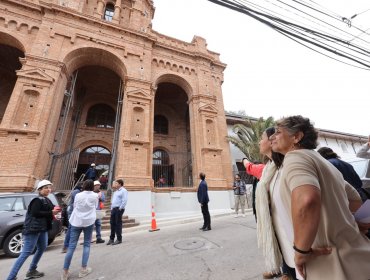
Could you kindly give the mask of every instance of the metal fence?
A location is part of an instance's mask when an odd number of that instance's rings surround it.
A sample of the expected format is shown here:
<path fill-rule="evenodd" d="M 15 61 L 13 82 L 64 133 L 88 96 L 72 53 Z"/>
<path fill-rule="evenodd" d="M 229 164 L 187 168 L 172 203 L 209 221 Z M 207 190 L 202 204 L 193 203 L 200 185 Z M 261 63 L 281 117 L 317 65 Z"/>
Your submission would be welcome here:
<path fill-rule="evenodd" d="M 70 190 L 73 188 L 75 181 L 75 174 L 77 170 L 80 151 L 81 150 L 77 148 L 62 154 L 54 156 L 52 162 L 52 168 L 51 168 L 53 172 L 51 174 L 50 179 L 57 190 Z"/>
<path fill-rule="evenodd" d="M 167 164 L 159 164 L 162 162 L 158 160 L 153 160 L 152 171 L 152 178 L 154 181 L 154 186 L 157 188 L 165 188 L 182 187 L 189 188 L 193 187 L 192 168 L 191 153 L 186 153 L 178 152 L 176 153 L 168 153 L 168 159 L 169 159 Z"/>

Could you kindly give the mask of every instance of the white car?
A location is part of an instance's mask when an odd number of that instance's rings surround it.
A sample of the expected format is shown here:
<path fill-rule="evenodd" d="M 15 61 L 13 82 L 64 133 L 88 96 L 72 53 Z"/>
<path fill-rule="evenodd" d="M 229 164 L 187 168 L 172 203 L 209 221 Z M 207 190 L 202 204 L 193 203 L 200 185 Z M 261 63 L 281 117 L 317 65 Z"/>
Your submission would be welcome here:
<path fill-rule="evenodd" d="M 346 160 L 346 161 L 352 165 L 359 176 L 363 183 L 363 186 L 362 186 L 367 192 L 369 196 L 370 194 L 370 161 L 369 159 L 355 158 L 356 159 Z"/>

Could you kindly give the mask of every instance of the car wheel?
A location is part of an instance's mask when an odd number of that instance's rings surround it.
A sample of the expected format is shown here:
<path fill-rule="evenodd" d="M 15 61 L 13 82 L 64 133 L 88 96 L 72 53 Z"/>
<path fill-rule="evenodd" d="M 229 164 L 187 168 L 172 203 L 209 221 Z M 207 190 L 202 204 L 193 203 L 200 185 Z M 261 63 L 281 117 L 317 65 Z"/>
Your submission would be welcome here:
<path fill-rule="evenodd" d="M 7 256 L 15 258 L 19 256 L 21 251 L 23 247 L 22 230 L 20 229 L 18 229 L 14 231 L 4 240 L 3 250 L 4 252 Z"/>

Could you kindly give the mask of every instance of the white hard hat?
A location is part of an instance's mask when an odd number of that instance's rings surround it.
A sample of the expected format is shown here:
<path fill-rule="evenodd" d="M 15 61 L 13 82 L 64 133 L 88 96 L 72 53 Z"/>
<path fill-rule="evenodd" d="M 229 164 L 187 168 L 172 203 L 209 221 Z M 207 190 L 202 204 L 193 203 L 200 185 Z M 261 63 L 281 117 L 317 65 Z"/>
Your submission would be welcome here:
<path fill-rule="evenodd" d="M 94 167 L 96 166 L 95 163 L 92 163 L 91 166 Z"/>
<path fill-rule="evenodd" d="M 101 185 L 100 181 L 96 180 L 94 182 L 94 186 L 97 185 Z"/>
<path fill-rule="evenodd" d="M 38 190 L 43 187 L 49 185 L 54 185 L 48 180 L 41 180 L 38 184 L 36 190 Z"/>

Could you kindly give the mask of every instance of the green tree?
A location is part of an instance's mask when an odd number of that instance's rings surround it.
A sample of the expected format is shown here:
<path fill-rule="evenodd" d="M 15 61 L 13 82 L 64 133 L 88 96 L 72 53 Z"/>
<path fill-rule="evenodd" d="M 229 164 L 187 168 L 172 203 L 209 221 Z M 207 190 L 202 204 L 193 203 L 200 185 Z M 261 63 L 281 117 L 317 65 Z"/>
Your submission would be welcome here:
<path fill-rule="evenodd" d="M 259 152 L 259 143 L 261 139 L 262 133 L 269 127 L 274 126 L 275 122 L 273 118 L 269 117 L 265 120 L 261 117 L 256 121 L 252 121 L 249 119 L 245 119 L 244 124 L 235 124 L 232 129 L 236 135 L 227 137 L 228 140 L 242 151 L 247 159 L 252 162 L 257 161 L 263 162 L 263 156 Z"/>

